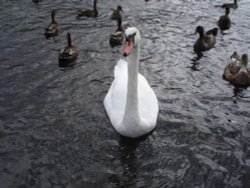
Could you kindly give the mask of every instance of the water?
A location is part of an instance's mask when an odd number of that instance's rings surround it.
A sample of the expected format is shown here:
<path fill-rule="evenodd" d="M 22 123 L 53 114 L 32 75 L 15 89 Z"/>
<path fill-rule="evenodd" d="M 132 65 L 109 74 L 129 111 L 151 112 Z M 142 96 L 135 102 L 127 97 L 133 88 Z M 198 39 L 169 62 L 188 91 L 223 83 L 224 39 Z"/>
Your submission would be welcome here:
<path fill-rule="evenodd" d="M 218 34 L 216 47 L 205 54 L 195 67 L 191 59 L 196 56 L 191 49 L 198 35 L 192 35 L 197 25 L 203 25 L 207 29 L 213 28 L 218 18 L 224 11 L 213 6 L 223 3 L 221 1 L 153 0 L 146 2 L 142 0 L 134 1 L 100 0 L 98 6 L 100 13 L 98 19 L 90 18 L 77 19 L 75 13 L 78 8 L 91 7 L 93 2 L 85 0 L 63 1 L 53 1 L 43 0 L 37 4 L 27 0 L 1 0 L 0 5 L 0 50 L 0 105 L 0 188 L 15 188 L 34 187 L 38 188 L 113 187 L 188 187 L 250 188 L 250 89 L 236 89 L 222 78 L 223 69 L 233 51 L 250 54 L 248 50 L 250 46 L 249 4 L 248 0 L 240 0 L 238 9 L 231 12 L 232 26 L 227 35 Z M 123 138 L 116 133 L 104 111 L 103 100 L 113 79 L 113 68 L 121 56 L 121 47 L 113 48 L 109 47 L 109 36 L 116 28 L 116 23 L 110 20 L 110 8 L 115 8 L 117 4 L 121 4 L 124 11 L 124 26 L 137 26 L 141 32 L 142 38 L 140 71 L 147 79 L 158 97 L 160 109 L 157 126 L 153 133 L 142 139 L 132 140 Z M 66 45 L 66 32 L 71 32 L 73 40 L 81 49 L 80 56 L 74 67 L 63 69 L 58 66 L 58 50 Z M 58 11 L 56 17 L 62 29 L 58 37 L 46 39 L 43 34 L 44 28 L 50 23 L 50 13 L 53 8 Z"/>

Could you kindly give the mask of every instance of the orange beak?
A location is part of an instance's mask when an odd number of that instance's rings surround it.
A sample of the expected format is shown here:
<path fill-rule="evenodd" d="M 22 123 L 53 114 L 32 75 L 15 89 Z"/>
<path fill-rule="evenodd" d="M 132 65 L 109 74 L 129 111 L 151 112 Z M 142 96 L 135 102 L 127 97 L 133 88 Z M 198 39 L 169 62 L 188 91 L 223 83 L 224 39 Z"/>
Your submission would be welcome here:
<path fill-rule="evenodd" d="M 134 46 L 134 44 L 132 40 L 128 40 L 125 42 L 125 46 L 123 50 L 123 55 L 124 57 L 128 56 L 131 52 Z"/>

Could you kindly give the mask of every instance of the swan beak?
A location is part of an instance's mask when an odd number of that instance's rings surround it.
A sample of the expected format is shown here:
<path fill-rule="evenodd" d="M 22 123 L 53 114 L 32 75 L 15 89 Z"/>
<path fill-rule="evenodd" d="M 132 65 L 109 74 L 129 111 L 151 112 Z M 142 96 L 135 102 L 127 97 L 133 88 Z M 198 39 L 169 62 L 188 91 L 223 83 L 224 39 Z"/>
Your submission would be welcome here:
<path fill-rule="evenodd" d="M 132 40 L 126 40 L 124 49 L 123 50 L 123 55 L 124 57 L 128 56 L 131 52 L 134 46 L 134 44 Z"/>

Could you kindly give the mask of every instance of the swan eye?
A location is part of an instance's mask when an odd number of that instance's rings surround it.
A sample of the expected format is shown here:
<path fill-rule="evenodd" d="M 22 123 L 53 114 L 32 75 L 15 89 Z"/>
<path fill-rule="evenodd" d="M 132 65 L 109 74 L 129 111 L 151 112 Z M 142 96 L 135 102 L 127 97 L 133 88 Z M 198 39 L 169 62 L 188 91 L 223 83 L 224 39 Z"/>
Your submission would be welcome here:
<path fill-rule="evenodd" d="M 131 34 L 126 37 L 126 41 L 132 40 L 134 43 L 134 39 L 136 35 L 136 33 L 132 33 L 134 34 Z"/>

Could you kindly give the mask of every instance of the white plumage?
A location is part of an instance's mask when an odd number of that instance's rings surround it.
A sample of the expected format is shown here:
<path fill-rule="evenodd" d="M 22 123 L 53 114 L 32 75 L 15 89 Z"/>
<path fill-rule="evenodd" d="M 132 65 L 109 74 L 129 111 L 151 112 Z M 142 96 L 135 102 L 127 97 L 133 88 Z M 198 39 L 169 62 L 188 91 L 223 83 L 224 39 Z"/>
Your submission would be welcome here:
<path fill-rule="evenodd" d="M 133 47 L 127 61 L 120 59 L 114 69 L 114 79 L 110 88 L 104 100 L 104 106 L 107 113 L 112 124 L 118 133 L 124 136 L 129 137 L 135 138 L 146 134 L 153 130 L 156 125 L 157 118 L 159 109 L 158 106 L 158 102 L 155 94 L 145 78 L 145 77 L 138 73 L 139 53 L 139 47 L 140 35 L 139 31 L 135 28 L 129 28 L 125 31 L 125 35 L 128 40 L 134 35 L 133 42 Z M 126 44 L 129 42 L 127 40 Z"/>

